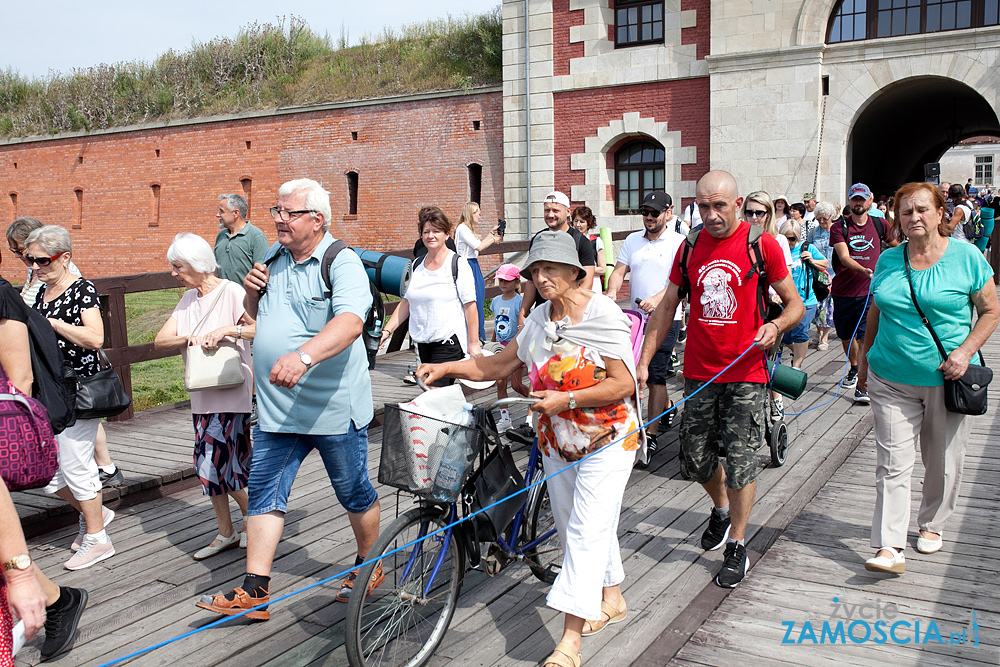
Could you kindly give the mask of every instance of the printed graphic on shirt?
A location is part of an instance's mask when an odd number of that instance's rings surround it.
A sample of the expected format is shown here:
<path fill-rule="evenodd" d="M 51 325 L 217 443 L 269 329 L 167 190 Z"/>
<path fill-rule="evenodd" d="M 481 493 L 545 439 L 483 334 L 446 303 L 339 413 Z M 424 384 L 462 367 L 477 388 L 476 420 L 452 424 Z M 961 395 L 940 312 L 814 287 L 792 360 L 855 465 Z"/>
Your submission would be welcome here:
<path fill-rule="evenodd" d="M 865 252 L 874 248 L 874 240 L 869 238 L 862 234 L 850 236 L 848 244 L 852 252 L 852 259 L 854 253 L 860 253 Z M 863 257 L 860 259 L 868 259 L 868 257 Z"/>
<path fill-rule="evenodd" d="M 729 260 L 711 260 L 701 268 L 696 282 L 703 290 L 700 299 L 702 306 L 702 316 L 699 320 L 708 326 L 720 326 L 735 322 L 733 316 L 737 309 L 738 305 L 735 292 L 731 285 L 741 286 L 742 282 L 739 267 Z"/>
<path fill-rule="evenodd" d="M 511 326 L 509 312 L 510 308 L 501 308 L 495 315 L 495 328 L 497 339 L 500 340 L 505 341 L 509 339 L 511 332 Z"/>

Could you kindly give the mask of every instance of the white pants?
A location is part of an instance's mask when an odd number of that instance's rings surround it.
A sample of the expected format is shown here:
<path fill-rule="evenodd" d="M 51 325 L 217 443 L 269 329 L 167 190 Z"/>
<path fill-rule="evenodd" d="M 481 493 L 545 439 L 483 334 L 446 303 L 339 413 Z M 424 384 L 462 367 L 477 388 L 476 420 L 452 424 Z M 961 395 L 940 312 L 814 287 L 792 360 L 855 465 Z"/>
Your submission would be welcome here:
<path fill-rule="evenodd" d="M 562 568 L 547 596 L 547 605 L 562 612 L 586 619 L 601 619 L 602 588 L 618 585 L 625 579 L 617 533 L 622 499 L 637 452 L 624 450 L 619 442 L 605 447 L 592 457 L 548 480 L 547 487 L 555 524 L 564 548 Z M 570 464 L 558 458 L 543 456 L 543 464 L 546 477 L 566 468 Z"/>
<path fill-rule="evenodd" d="M 56 436 L 58 447 L 58 468 L 53 478 L 45 488 L 45 492 L 53 494 L 64 487 L 68 487 L 76 500 L 83 501 L 93 499 L 102 491 L 98 468 L 94 455 L 96 438 L 101 419 L 78 419 L 75 424 Z"/>
<path fill-rule="evenodd" d="M 876 548 L 890 547 L 903 548 L 907 545 L 911 500 L 911 478 L 918 438 L 925 472 L 918 521 L 918 529 L 940 534 L 957 504 L 970 425 L 964 415 L 950 412 L 945 408 L 943 386 L 927 387 L 894 383 L 869 372 L 868 387 L 873 411 L 877 452 L 876 485 L 876 500 L 871 532 L 871 547 Z"/>

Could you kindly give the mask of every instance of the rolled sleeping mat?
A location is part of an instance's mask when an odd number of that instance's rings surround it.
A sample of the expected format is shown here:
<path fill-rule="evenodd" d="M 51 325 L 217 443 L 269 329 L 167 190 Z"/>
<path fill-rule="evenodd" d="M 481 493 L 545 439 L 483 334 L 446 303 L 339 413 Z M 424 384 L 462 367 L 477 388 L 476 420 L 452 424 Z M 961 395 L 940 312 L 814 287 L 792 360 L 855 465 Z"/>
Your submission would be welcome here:
<path fill-rule="evenodd" d="M 981 219 L 984 227 L 984 236 L 975 240 L 975 244 L 981 251 L 985 251 L 992 236 L 995 225 L 995 210 L 991 208 L 983 207 L 980 210 Z"/>
<path fill-rule="evenodd" d="M 614 256 L 614 251 L 612 239 L 612 233 L 610 227 L 599 227 L 599 235 L 604 246 L 605 262 L 605 273 L 603 277 L 603 286 L 606 291 L 610 277 L 615 265 Z"/>
<path fill-rule="evenodd" d="M 808 375 L 803 371 L 776 363 L 770 367 L 771 383 L 771 388 L 775 391 L 791 399 L 798 399 L 803 393 L 806 387 Z"/>
<path fill-rule="evenodd" d="M 410 278 L 412 261 L 407 259 L 374 251 L 352 248 L 361 259 L 364 265 L 369 278 L 380 292 L 399 297 L 404 295 Z"/>

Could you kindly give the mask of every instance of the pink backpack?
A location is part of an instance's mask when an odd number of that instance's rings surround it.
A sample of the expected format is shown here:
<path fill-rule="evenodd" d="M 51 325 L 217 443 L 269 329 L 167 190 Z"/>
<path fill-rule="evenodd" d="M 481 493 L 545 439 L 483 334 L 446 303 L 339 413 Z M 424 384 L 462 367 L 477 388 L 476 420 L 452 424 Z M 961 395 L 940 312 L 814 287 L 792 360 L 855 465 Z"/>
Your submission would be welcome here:
<path fill-rule="evenodd" d="M 623 309 L 624 313 L 630 322 L 630 340 L 635 362 L 638 363 L 641 353 L 643 339 L 644 317 L 641 311 L 630 309 Z"/>
<path fill-rule="evenodd" d="M 46 409 L 40 401 L 26 396 L 17 390 L 0 367 L 0 475 L 10 492 L 47 486 L 58 468 L 58 447 Z"/>

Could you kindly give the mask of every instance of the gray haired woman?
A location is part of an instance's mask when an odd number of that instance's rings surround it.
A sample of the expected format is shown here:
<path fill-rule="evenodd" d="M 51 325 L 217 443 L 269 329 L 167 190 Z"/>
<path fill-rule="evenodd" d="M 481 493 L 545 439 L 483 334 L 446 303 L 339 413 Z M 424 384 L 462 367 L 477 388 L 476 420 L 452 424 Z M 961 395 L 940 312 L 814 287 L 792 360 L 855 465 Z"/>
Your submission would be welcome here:
<path fill-rule="evenodd" d="M 69 269 L 72 253 L 71 235 L 64 227 L 48 225 L 32 230 L 25 242 L 24 260 L 43 284 L 32 306 L 48 319 L 57 336 L 61 351 L 78 376 L 86 377 L 97 373 L 100 368 L 97 351 L 104 343 L 104 332 L 97 291 L 92 282 L 72 274 Z M 100 419 L 77 419 L 76 423 L 56 436 L 59 446 L 59 469 L 45 490 L 58 495 L 81 512 L 80 530 L 71 548 L 77 553 L 64 564 L 68 570 L 82 569 L 113 556 L 116 552 L 104 528 L 114 519 L 114 512 L 102 505 L 102 488 L 94 451 Z"/>
<path fill-rule="evenodd" d="M 246 488 L 249 476 L 251 459 L 250 417 L 253 380 L 249 341 L 254 338 L 255 325 L 244 309 L 245 290 L 242 286 L 216 276 L 217 263 L 212 249 L 206 241 L 195 234 L 181 233 L 176 236 L 167 253 L 172 275 L 189 288 L 155 338 L 154 345 L 158 350 L 178 350 L 188 364 L 188 348 L 192 345 L 214 350 L 224 340 L 236 343 L 245 381 L 237 387 L 191 391 L 191 409 L 195 434 L 194 465 L 203 486 L 203 493 L 210 496 L 218 525 L 218 533 L 210 544 L 193 554 L 197 561 L 237 546 L 246 547 L 245 533 L 236 534 L 230 514 L 229 496 L 235 500 L 242 514 L 245 529 L 248 498 Z"/>
<path fill-rule="evenodd" d="M 839 216 L 838 206 L 826 201 L 818 203 L 814 210 L 814 218 L 817 225 L 809 227 L 807 238 L 824 256 L 827 260 L 827 266 L 826 270 L 832 280 L 834 272 L 832 266 L 833 248 L 830 243 L 830 229 L 833 223 Z M 832 296 L 828 295 L 818 306 L 814 321 L 817 328 L 817 349 L 822 351 L 829 350 L 829 338 L 830 332 L 834 326 Z"/>

